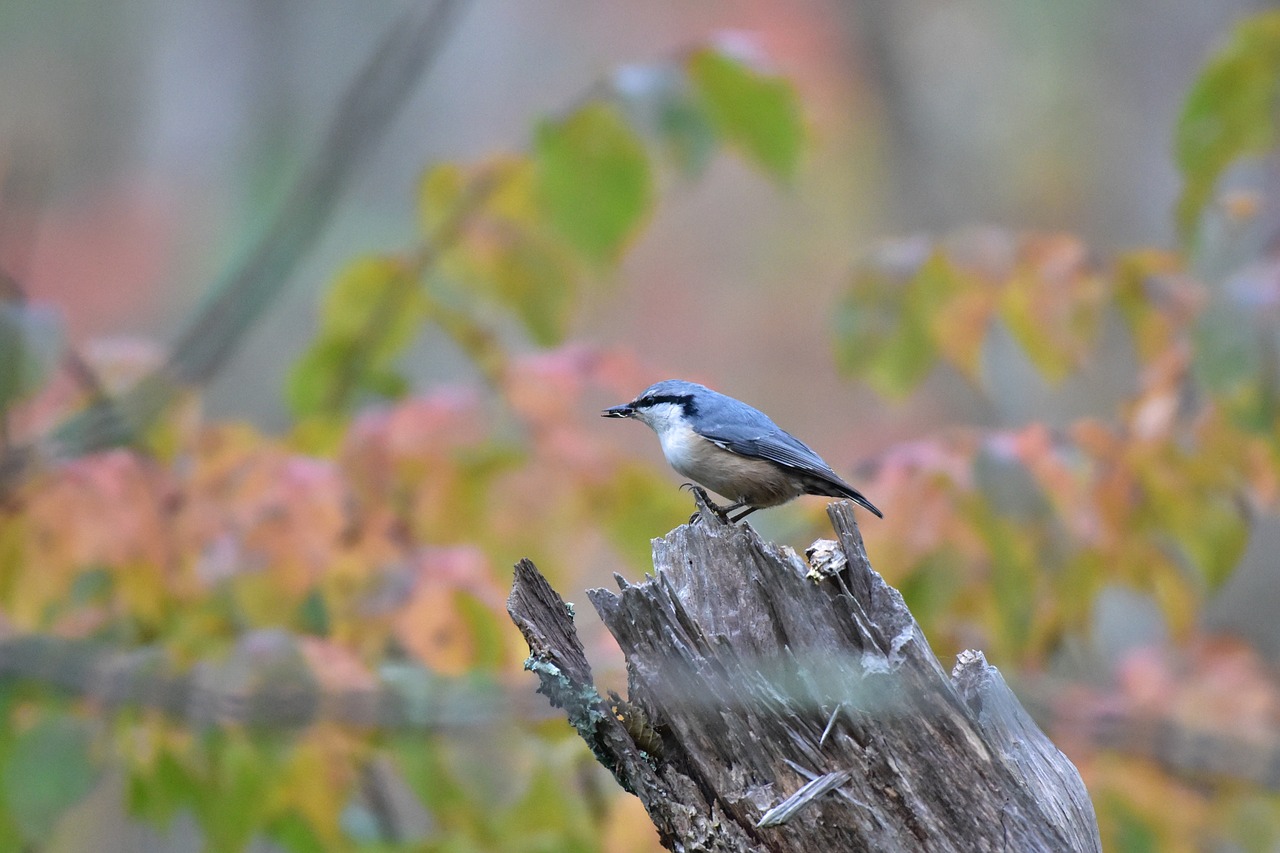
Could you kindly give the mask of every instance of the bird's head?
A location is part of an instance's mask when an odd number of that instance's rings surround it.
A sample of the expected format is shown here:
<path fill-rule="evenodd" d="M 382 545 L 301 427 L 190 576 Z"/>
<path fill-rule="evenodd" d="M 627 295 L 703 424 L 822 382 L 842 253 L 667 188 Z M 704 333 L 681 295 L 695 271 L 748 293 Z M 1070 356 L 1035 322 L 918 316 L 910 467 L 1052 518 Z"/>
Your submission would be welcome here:
<path fill-rule="evenodd" d="M 602 416 L 612 418 L 633 418 L 646 424 L 661 434 L 669 429 L 684 425 L 697 416 L 699 396 L 711 393 L 703 386 L 681 380 L 665 380 L 649 387 L 630 402 L 603 410 Z"/>

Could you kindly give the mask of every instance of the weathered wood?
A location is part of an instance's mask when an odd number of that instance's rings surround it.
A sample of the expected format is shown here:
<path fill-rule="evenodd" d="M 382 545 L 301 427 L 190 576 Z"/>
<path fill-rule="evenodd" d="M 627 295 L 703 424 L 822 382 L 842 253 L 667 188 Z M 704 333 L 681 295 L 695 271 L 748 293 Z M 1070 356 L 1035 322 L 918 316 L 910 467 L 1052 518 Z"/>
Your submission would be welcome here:
<path fill-rule="evenodd" d="M 762 541 L 752 529 L 711 522 L 682 526 L 654 544 L 655 576 L 633 586 L 618 578 L 620 592 L 589 590 L 590 599 L 627 657 L 631 704 L 644 710 L 662 740 L 660 758 L 643 752 L 598 695 L 566 606 L 528 560 L 518 566 L 508 609 L 530 644 L 529 668 L 539 674 L 541 686 L 625 788 L 640 796 L 668 849 L 728 851 L 1100 851 L 1095 815 L 1077 771 L 1026 715 L 1000 676 L 978 653 L 965 653 L 948 679 L 900 596 L 871 569 L 849 503 L 839 502 L 828 510 L 848 567 L 824 581 L 804 577 L 810 568 L 793 550 Z"/>

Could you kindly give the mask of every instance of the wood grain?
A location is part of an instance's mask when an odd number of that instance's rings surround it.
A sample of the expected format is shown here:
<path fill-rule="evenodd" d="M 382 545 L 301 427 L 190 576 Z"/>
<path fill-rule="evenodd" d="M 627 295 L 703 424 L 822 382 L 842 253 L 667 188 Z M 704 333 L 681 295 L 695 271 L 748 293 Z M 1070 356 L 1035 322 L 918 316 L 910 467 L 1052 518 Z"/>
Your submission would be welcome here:
<path fill-rule="evenodd" d="M 589 589 L 588 596 L 627 657 L 631 706 L 641 709 L 662 740 L 661 758 L 643 752 L 597 694 L 567 607 L 529 560 L 518 564 L 508 609 L 530 646 L 529 668 L 538 674 L 542 687 L 622 785 L 642 799 L 665 845 L 672 850 L 747 851 L 1100 851 L 1093 807 L 1075 768 L 1036 727 L 999 675 L 978 652 L 966 652 L 948 677 L 898 593 L 870 568 L 850 503 L 838 502 L 828 509 L 847 567 L 819 583 L 805 577 L 810 567 L 793 550 L 763 541 L 750 527 L 704 522 L 680 527 L 654 544 L 654 577 L 633 585 L 618 578 L 619 590 Z"/>

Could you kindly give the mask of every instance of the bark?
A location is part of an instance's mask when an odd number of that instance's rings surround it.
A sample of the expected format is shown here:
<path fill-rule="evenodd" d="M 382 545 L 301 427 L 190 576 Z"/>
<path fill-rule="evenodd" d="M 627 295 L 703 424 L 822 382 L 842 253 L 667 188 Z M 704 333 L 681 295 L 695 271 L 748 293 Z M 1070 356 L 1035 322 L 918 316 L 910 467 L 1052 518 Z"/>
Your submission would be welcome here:
<path fill-rule="evenodd" d="M 615 576 L 621 591 L 589 590 L 589 598 L 626 655 L 631 695 L 616 711 L 598 695 L 568 607 L 528 559 L 518 564 L 508 610 L 531 647 L 527 667 L 539 675 L 541 687 L 621 784 L 643 801 L 667 849 L 691 851 L 1100 851 L 1094 812 L 1077 771 L 1034 724 L 993 667 L 977 652 L 965 652 L 948 678 L 899 594 L 870 568 L 850 504 L 841 501 L 828 509 L 839 541 L 826 544 L 826 576 L 790 549 L 765 542 L 749 527 L 724 525 L 704 510 L 702 524 L 682 526 L 654 544 L 655 576 L 635 585 Z"/>

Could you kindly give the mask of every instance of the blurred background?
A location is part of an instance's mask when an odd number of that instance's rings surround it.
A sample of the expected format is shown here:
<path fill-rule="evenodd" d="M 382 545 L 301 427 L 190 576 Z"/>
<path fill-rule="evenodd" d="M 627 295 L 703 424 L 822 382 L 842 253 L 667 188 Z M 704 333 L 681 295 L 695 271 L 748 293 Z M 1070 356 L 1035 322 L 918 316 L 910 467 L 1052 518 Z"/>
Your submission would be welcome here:
<path fill-rule="evenodd" d="M 574 337 L 639 346 L 659 338 L 667 372 L 712 380 L 765 404 L 785 394 L 797 373 L 820 382 L 785 405 L 798 407 L 796 421 L 821 430 L 835 379 L 827 347 L 806 333 L 846 279 L 853 260 L 876 238 L 979 224 L 1058 229 L 1078 234 L 1099 253 L 1140 244 L 1168 245 L 1178 180 L 1170 158 L 1171 132 L 1184 94 L 1210 47 L 1242 13 L 1266 5 L 1232 0 L 1210 4 L 1100 3 L 1050 7 L 974 2 L 837 3 L 657 3 L 642 9 L 611 5 L 471 3 L 442 53 L 356 175 L 320 241 L 292 275 L 293 283 L 208 391 L 210 411 L 250 416 L 277 427 L 284 422 L 279 390 L 290 360 L 309 338 L 319 292 L 343 258 L 403 243 L 413 228 L 414 187 L 425 164 L 441 159 L 472 159 L 526 145 L 535 120 L 564 109 L 619 66 L 665 58 L 720 31 L 749 31 L 767 57 L 802 92 L 812 142 L 792 188 L 753 180 L 737 161 L 716 160 L 706 178 L 669 194 L 616 273 L 615 292 L 578 319 Z M 26 227 L 12 230 L 6 251 L 32 295 L 61 305 L 75 340 L 128 333 L 169 341 L 219 271 L 265 223 L 332 117 L 337 97 L 401 9 L 397 4 L 114 2 L 107 5 L 57 1 L 38 5 L 13 3 L 3 11 L 0 125 L 8 159 L 34 174 Z M 869 451 L 920 423 L 917 412 L 869 412 L 850 405 L 839 413 L 858 417 Z M 436 351 L 414 361 L 425 378 L 448 377 L 458 366 Z M 973 412 L 932 410 L 928 417 L 966 420 Z"/>
<path fill-rule="evenodd" d="M 1271 5 L 1246 0 L 1031 4 L 1011 0 L 583 3 L 475 0 L 441 18 L 427 63 L 367 126 L 367 138 L 295 261 L 277 266 L 280 294 L 251 309 L 226 358 L 185 386 L 165 437 L 122 456 L 60 460 L 23 479 L 6 534 L 15 559 L 4 582 L 5 634 L 108 642 L 92 652 L 160 647 L 177 672 L 208 656 L 242 665 L 299 654 L 337 684 L 385 682 L 387 660 L 533 691 L 501 605 L 513 560 L 532 556 L 572 600 L 619 568 L 639 577 L 650 539 L 682 521 L 688 508 L 648 431 L 595 417 L 661 377 L 696 379 L 765 409 L 905 522 L 867 533 L 873 566 L 903 588 L 942 658 L 975 644 L 1052 710 L 1057 697 L 1040 677 L 1120 684 L 1156 708 L 1175 705 L 1175 683 L 1203 675 L 1190 706 L 1241 693 L 1268 744 L 1280 716 L 1271 688 L 1279 531 L 1266 487 L 1254 484 L 1247 526 L 1205 534 L 1227 565 L 1209 584 L 1170 582 L 1142 560 L 1115 585 L 1091 575 L 1067 614 L 1012 636 L 988 608 L 989 557 L 959 581 L 938 583 L 920 553 L 973 553 L 970 539 L 923 546 L 909 519 L 923 487 L 957 465 L 999 479 L 1008 458 L 1039 477 L 1030 445 L 1049 447 L 1087 420 L 1127 419 L 1159 373 L 1113 311 L 1064 375 L 1049 378 L 1007 317 L 979 341 L 977 380 L 946 364 L 890 394 L 846 363 L 858 346 L 835 318 L 858 308 L 860 268 L 892 278 L 946 234 L 956 268 L 1025 258 L 1113 275 L 1112 259 L 1137 248 L 1174 257 L 1141 269 L 1200 277 L 1209 291 L 1248 273 L 1272 288 L 1274 162 L 1248 160 L 1226 179 L 1258 194 L 1230 239 L 1187 241 L 1173 214 L 1185 181 L 1174 159 L 1175 130 L 1197 75 L 1240 20 Z M 411 4 L 232 0 L 0 3 L 0 263 L 12 298 L 56 315 L 58 358 L 81 364 L 113 393 L 157 365 L 272 226 L 328 138 L 343 97 Z M 99 693 L 72 677 L 70 698 L 43 693 L 54 657 L 4 687 L 12 731 L 0 751 L 10 789 L 32 783 L 38 793 L 11 801 L 1 830 L 35 850 L 252 849 L 657 850 L 646 820 L 537 701 L 496 715 L 500 736 L 434 721 L 429 739 L 411 718 L 390 734 L 364 721 L 359 735 L 320 733 L 313 765 L 224 731 L 225 726 Z M 395 349 L 403 387 L 357 397 L 319 419 L 288 390 L 299 360 L 327 326 L 325 301 L 354 259 L 373 256 L 430 267 L 431 166 L 498 162 L 541 147 L 549 128 L 595 97 L 627 92 L 709 44 L 793 89 L 805 138 L 795 164 L 773 169 L 719 152 L 695 169 L 655 168 L 651 200 L 618 250 L 579 267 L 560 328 L 546 341 L 490 308 L 476 309 L 501 355 L 476 329 L 412 335 Z M 1280 850 L 1276 779 L 1228 778 L 1229 797 L 1159 755 L 1120 760 L 1079 732 L 1064 737 L 1095 791 L 1109 849 Z M 39 439 L 100 389 L 66 391 L 66 362 L 6 425 L 5 447 Z M 245 775 L 298 780 L 323 767 L 333 785 L 309 800 L 220 828 L 211 814 L 272 793 L 233 782 Z M 133 512 L 108 525 L 110 507 L 165 500 L 202 508 L 179 539 L 153 552 Z M 799 547 L 823 532 L 820 502 L 752 517 L 764 534 Z M 342 521 L 344 501 L 376 492 L 385 474 L 410 521 Z M 578 619 L 603 681 L 624 684 L 618 652 L 586 606 Z M 340 617 L 339 575 L 382 604 Z M 27 602 L 33 568 L 48 558 L 61 579 Z M 1035 563 L 1057 546 L 1051 535 L 1017 540 Z M 85 516 L 101 524 L 67 545 L 55 531 Z M 1025 232 L 1066 232 L 1079 243 L 1026 246 Z M 1253 467 L 1271 471 L 1266 422 Z M 249 563 L 284 586 L 240 580 Z M 496 742 L 519 771 L 494 774 Z M 233 590 L 227 612 L 208 603 L 224 585 Z M 570 815 L 540 823 L 527 815 L 542 808 Z M 154 603 L 129 583 L 169 590 Z M 1206 714 L 1229 731 L 1232 708 Z M 269 613 L 282 594 L 296 617 Z"/>

